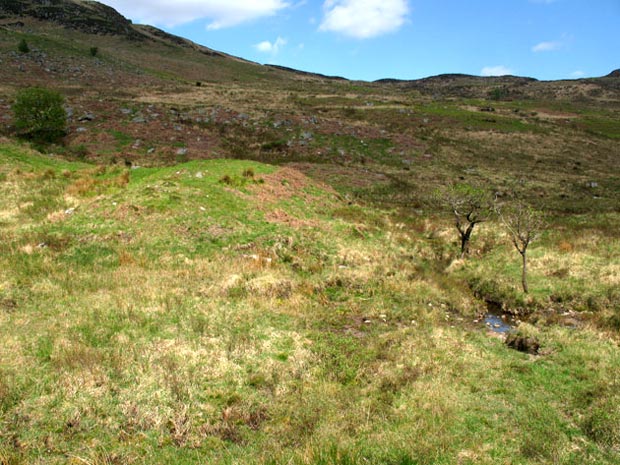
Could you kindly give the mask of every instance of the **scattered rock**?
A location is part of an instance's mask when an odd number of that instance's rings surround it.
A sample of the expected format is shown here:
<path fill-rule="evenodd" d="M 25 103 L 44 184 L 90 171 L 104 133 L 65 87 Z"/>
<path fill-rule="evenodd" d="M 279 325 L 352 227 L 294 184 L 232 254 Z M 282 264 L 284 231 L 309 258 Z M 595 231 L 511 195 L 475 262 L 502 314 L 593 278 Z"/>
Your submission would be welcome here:
<path fill-rule="evenodd" d="M 188 149 L 186 148 L 180 148 L 176 150 L 176 155 L 182 156 L 187 155 L 188 151 Z"/>
<path fill-rule="evenodd" d="M 508 347 L 518 351 L 534 355 L 538 354 L 540 347 L 540 343 L 536 338 L 532 337 L 528 337 L 516 334 L 509 334 L 506 339 L 505 343 Z"/>
<path fill-rule="evenodd" d="M 135 117 L 132 120 L 133 123 L 137 123 L 141 124 L 142 123 L 146 123 L 146 119 L 143 116 L 139 115 Z"/>
<path fill-rule="evenodd" d="M 91 113 L 86 113 L 77 120 L 80 122 L 93 121 L 95 118 L 95 116 Z"/>

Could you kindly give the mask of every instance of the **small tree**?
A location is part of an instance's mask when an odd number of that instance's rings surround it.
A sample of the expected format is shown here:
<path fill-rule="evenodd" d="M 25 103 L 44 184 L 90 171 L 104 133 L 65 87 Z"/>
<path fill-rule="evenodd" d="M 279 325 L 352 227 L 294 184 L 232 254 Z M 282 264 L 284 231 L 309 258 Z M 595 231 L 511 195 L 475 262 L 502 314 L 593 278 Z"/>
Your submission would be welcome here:
<path fill-rule="evenodd" d="M 496 209 L 499 218 L 506 228 L 513 244 L 522 257 L 522 275 L 521 280 L 523 291 L 526 295 L 529 291 L 527 279 L 527 251 L 530 244 L 539 237 L 544 228 L 545 224 L 542 213 L 534 209 L 522 201 L 519 200 L 507 206 L 497 206 Z"/>
<path fill-rule="evenodd" d="M 23 39 L 19 42 L 18 47 L 18 51 L 25 54 L 25 53 L 29 53 L 30 51 L 29 47 L 25 39 Z"/>
<path fill-rule="evenodd" d="M 490 195 L 483 189 L 466 184 L 457 184 L 438 192 L 439 201 L 451 211 L 454 216 L 456 226 L 460 239 L 460 254 L 461 258 L 465 257 L 469 252 L 469 246 L 472 234 L 476 225 L 488 220 L 492 212 L 492 201 Z"/>
<path fill-rule="evenodd" d="M 20 90 L 17 94 L 16 100 L 12 108 L 14 115 L 16 129 L 20 135 L 29 138 L 42 142 L 52 142 L 65 134 L 66 124 L 66 112 L 63 106 L 64 100 L 61 94 L 52 90 L 35 87 Z"/>

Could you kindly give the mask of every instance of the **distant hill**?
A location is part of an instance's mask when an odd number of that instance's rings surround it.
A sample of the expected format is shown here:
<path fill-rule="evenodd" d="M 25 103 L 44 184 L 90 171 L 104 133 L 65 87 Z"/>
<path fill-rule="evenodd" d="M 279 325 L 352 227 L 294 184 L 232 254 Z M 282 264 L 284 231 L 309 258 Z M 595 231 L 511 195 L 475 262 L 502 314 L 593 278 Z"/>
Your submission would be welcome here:
<path fill-rule="evenodd" d="M 248 68 L 242 69 L 225 61 L 219 62 L 217 71 L 212 69 L 213 64 L 209 63 L 209 73 L 199 72 L 200 68 L 190 67 L 180 63 L 176 66 L 166 66 L 164 71 L 191 80 L 200 78 L 199 74 L 212 74 L 211 79 L 283 79 L 287 80 L 310 79 L 347 82 L 347 78 L 297 70 L 283 66 L 269 65 L 263 66 L 207 47 L 148 25 L 136 25 L 109 6 L 90 0 L 0 0 L 0 28 L 24 27 L 24 20 L 38 20 L 41 24 L 27 24 L 34 33 L 44 25 L 57 25 L 69 30 L 100 37 L 109 36 L 137 43 L 159 43 L 166 46 L 180 47 L 214 58 L 227 58 L 236 62 L 247 64 Z M 415 80 L 382 79 L 375 81 L 375 85 L 388 85 L 432 95 L 452 95 L 458 97 L 484 97 L 492 95 L 499 98 L 545 97 L 554 99 L 556 95 L 568 95 L 577 96 L 589 93 L 595 96 L 602 92 L 588 86 L 594 85 L 603 89 L 617 90 L 615 83 L 601 82 L 605 78 L 584 80 L 540 82 L 532 78 L 512 76 L 492 77 L 483 77 L 460 74 L 444 74 Z M 161 67 L 164 61 L 146 59 L 152 51 L 142 47 L 143 54 L 150 67 Z M 620 77 L 620 70 L 616 70 L 605 77 Z M 184 56 L 177 59 L 185 62 L 197 60 Z M 86 38 L 73 38 L 78 42 Z M 121 49 L 130 45 L 122 45 Z"/>

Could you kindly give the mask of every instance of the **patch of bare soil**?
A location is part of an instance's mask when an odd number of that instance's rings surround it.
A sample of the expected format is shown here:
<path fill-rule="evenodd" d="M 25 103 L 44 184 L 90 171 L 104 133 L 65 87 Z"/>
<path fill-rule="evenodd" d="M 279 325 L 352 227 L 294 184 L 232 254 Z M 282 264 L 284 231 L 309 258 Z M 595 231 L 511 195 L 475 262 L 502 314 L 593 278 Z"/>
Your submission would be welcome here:
<path fill-rule="evenodd" d="M 282 167 L 276 171 L 267 175 L 263 176 L 263 183 L 254 185 L 250 187 L 259 206 L 259 208 L 267 210 L 265 216 L 266 220 L 275 223 L 283 224 L 295 228 L 320 226 L 317 221 L 297 218 L 281 209 L 273 207 L 277 202 L 295 197 L 301 198 L 306 201 L 314 203 L 325 204 L 325 200 L 317 197 L 307 191 L 308 187 L 313 186 L 333 195 L 338 194 L 330 187 L 321 183 L 313 181 L 300 171 L 290 167 Z"/>
<path fill-rule="evenodd" d="M 263 176 L 264 183 L 256 185 L 252 187 L 256 197 L 261 203 L 273 203 L 296 196 L 306 198 L 311 196 L 303 190 L 311 183 L 308 177 L 298 170 L 288 167 L 283 167 L 270 174 Z M 329 190 L 328 186 L 320 186 L 322 189 Z"/>

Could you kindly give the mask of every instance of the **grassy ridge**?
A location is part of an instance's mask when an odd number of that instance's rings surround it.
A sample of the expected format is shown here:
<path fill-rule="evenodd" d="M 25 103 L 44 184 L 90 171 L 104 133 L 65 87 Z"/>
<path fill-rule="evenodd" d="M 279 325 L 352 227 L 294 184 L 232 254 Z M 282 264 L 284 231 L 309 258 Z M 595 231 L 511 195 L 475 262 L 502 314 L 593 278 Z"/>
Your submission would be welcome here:
<path fill-rule="evenodd" d="M 533 305 L 569 303 L 578 310 L 578 331 L 562 324 L 520 326 L 522 332 L 539 337 L 544 355 L 534 358 L 508 349 L 473 320 L 485 305 L 472 290 L 500 294 L 507 302 L 515 291 L 518 259 L 493 224 L 479 231 L 474 261 L 450 263 L 456 249 L 451 226 L 433 218 L 397 224 L 388 212 L 349 204 L 327 186 L 314 183 L 295 170 L 239 160 L 197 161 L 166 168 L 125 169 L 67 162 L 4 142 L 0 149 L 0 340 L 0 463 L 286 463 L 309 464 L 617 463 L 620 444 L 620 356 L 613 338 L 619 249 L 617 237 L 604 232 L 619 219 L 607 212 L 564 234 L 549 233 L 532 251 Z M 597 230 L 597 242 L 587 242 Z"/>

